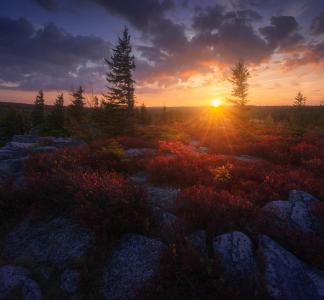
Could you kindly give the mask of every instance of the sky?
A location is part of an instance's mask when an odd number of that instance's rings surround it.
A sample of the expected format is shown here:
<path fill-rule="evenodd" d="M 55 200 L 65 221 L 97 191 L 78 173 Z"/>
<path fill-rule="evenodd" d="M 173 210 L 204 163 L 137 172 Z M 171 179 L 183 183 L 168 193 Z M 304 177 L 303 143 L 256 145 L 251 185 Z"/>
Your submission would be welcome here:
<path fill-rule="evenodd" d="M 1 0 L 0 21 L 0 101 L 24 102 L 32 103 L 38 90 L 43 89 L 48 103 L 52 103 L 57 93 L 64 92 L 68 103 L 71 91 L 82 85 L 87 90 L 87 98 L 90 103 L 92 95 L 100 95 L 106 91 L 105 74 L 108 70 L 103 58 L 109 58 L 113 47 L 125 26 L 129 28 L 137 67 L 135 71 L 137 105 L 144 103 L 148 106 L 200 106 L 209 105 L 213 99 L 225 100 L 231 96 L 231 86 L 228 80 L 233 65 L 240 60 L 244 61 L 250 70 L 249 100 L 251 105 L 290 105 L 299 90 L 307 97 L 309 105 L 318 105 L 324 98 L 324 0 L 135 0 Z"/>

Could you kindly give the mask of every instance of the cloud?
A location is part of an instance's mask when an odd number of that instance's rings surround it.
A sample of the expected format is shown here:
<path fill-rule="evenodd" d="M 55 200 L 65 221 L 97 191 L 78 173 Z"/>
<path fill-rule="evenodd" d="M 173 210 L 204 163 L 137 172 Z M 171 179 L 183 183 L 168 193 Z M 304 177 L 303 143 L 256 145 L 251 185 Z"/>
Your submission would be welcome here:
<path fill-rule="evenodd" d="M 56 26 L 52 23 L 46 25 L 36 30 L 32 23 L 23 18 L 17 20 L 13 20 L 8 18 L 0 18 L 0 39 L 1 43 L 0 52 L 0 80 L 8 82 L 18 83 L 20 89 L 69 89 L 83 82 L 93 81 L 94 76 L 98 78 L 103 74 L 98 72 L 102 69 L 103 57 L 109 54 L 110 44 L 102 39 L 93 35 L 85 36 L 73 35 Z"/>
<path fill-rule="evenodd" d="M 174 6 L 173 0 L 142 0 L 138 1 L 130 0 L 65 0 L 64 2 L 59 0 L 32 0 L 37 4 L 43 8 L 47 10 L 57 10 L 69 7 L 70 9 L 74 9 L 82 4 L 96 4 L 106 9 L 109 13 L 118 15 L 124 18 L 130 22 L 133 26 L 139 29 L 143 30 L 148 27 L 150 23 L 162 18 L 165 12 L 170 9 Z"/>
<path fill-rule="evenodd" d="M 298 32 L 299 25 L 294 17 L 290 16 L 276 16 L 271 18 L 271 25 L 264 27 L 260 29 L 261 34 L 263 35 L 269 44 L 276 48 L 280 47 L 282 49 L 289 48 L 294 46 L 303 40 L 303 38 Z"/>
<path fill-rule="evenodd" d="M 311 32 L 315 35 L 319 35 L 324 34 L 324 12 L 321 13 L 321 14 L 314 19 L 311 25 Z"/>

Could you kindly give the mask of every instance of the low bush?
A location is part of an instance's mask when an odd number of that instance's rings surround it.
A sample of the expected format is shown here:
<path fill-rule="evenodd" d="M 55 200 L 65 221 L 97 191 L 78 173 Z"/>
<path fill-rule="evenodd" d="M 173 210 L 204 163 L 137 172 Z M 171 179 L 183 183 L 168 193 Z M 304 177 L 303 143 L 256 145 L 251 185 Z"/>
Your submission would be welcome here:
<path fill-rule="evenodd" d="M 233 230 L 243 230 L 250 222 L 254 215 L 254 208 L 250 202 L 225 190 L 218 191 L 210 187 L 199 185 L 197 185 L 183 190 L 177 199 L 176 204 L 178 214 L 186 220 L 192 230 L 195 229 L 206 229 L 211 234 L 221 233 Z"/>

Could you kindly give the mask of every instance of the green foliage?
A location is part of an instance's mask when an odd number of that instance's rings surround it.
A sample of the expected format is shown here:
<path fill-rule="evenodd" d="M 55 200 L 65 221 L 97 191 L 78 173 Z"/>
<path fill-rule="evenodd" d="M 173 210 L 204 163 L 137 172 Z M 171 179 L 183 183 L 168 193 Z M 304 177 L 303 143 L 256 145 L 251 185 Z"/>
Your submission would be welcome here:
<path fill-rule="evenodd" d="M 84 100 L 85 100 L 84 94 L 84 90 L 81 85 L 78 90 L 73 92 L 72 95 L 73 98 L 72 103 L 70 106 L 70 110 L 72 118 L 73 118 L 77 121 L 81 121 L 84 115 L 84 108 L 85 104 Z"/>
<path fill-rule="evenodd" d="M 22 134 L 26 132 L 30 127 L 30 124 L 29 115 L 25 112 L 21 110 L 10 108 L 11 109 L 6 109 L 1 112 L 0 115 L 0 145 L 10 140 L 11 137 L 16 134 Z"/>
<path fill-rule="evenodd" d="M 41 89 L 38 93 L 34 102 L 34 106 L 32 114 L 32 122 L 33 126 L 39 126 L 43 124 L 44 122 L 44 111 L 45 105 L 44 94 L 42 90 Z"/>
<path fill-rule="evenodd" d="M 243 107 L 247 104 L 248 100 L 247 98 L 248 94 L 248 78 L 250 77 L 250 73 L 249 71 L 243 62 L 238 62 L 232 69 L 232 75 L 230 79 L 228 80 L 232 83 L 233 87 L 232 94 L 236 99 L 232 99 L 229 101 L 233 103 L 236 105 Z"/>
<path fill-rule="evenodd" d="M 110 68 L 110 72 L 107 73 L 106 79 L 108 83 L 108 94 L 106 95 L 106 99 L 107 103 L 116 108 L 125 108 L 130 111 L 134 109 L 134 88 L 133 71 L 135 68 L 134 56 L 132 54 L 132 47 L 130 41 L 130 37 L 127 27 L 124 31 L 122 37 L 119 37 L 118 44 L 113 50 L 113 54 L 110 59 L 111 60 L 105 59 L 107 64 Z"/>

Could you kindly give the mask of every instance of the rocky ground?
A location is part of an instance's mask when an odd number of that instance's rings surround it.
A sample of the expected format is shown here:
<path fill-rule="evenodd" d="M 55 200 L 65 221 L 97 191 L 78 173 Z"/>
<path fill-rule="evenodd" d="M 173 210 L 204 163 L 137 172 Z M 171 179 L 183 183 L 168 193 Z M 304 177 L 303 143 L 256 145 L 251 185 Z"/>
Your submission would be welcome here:
<path fill-rule="evenodd" d="M 43 299 L 43 287 L 49 281 L 57 280 L 60 291 L 59 295 L 64 295 L 64 299 L 82 299 L 78 290 L 80 278 L 79 272 L 74 266 L 76 261 L 82 259 L 93 245 L 94 235 L 87 229 L 63 217 L 58 217 L 32 222 L 27 218 L 6 234 L 2 243 L 0 271 L 0 299 L 4 299 L 19 290 L 23 299 Z M 324 273 L 306 264 L 267 235 L 257 236 L 257 243 L 244 233 L 236 231 L 222 234 L 209 241 L 205 231 L 199 230 L 188 235 L 187 239 L 204 259 L 212 259 L 216 254 L 225 270 L 226 279 L 239 289 L 246 299 L 255 298 L 258 286 L 263 285 L 272 299 L 324 299 Z M 184 226 L 183 222 L 175 213 L 174 208 L 175 200 L 180 190 L 172 188 L 150 185 L 145 172 L 141 172 L 131 177 L 134 182 L 141 185 L 147 190 L 156 225 L 150 236 L 131 234 L 125 235 L 106 258 L 101 276 L 99 293 L 104 299 L 113 300 L 133 299 L 138 290 L 159 274 L 159 266 L 161 254 L 172 240 L 179 227 Z M 261 213 L 275 225 L 283 229 L 291 228 L 301 232 L 313 232 L 324 238 L 324 225 L 309 209 L 318 202 L 312 195 L 300 191 L 291 191 L 288 200 L 276 200 L 266 205 Z M 0 150 L 0 180 L 15 178 L 18 184 L 23 179 L 22 164 L 30 152 L 53 151 L 59 147 L 79 145 L 83 142 L 65 138 L 42 138 L 34 136 L 15 136 L 12 141 Z M 125 153 L 131 157 L 143 154 L 148 149 L 130 149 Z M 197 151 L 208 151 L 208 149 L 197 146 Z M 250 157 L 242 157 L 246 160 L 254 160 Z M 35 265 L 38 271 L 35 277 Z"/>

